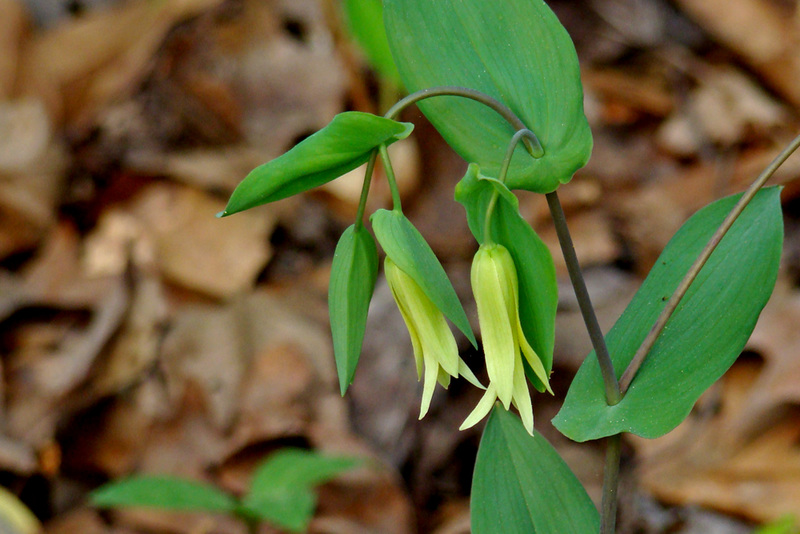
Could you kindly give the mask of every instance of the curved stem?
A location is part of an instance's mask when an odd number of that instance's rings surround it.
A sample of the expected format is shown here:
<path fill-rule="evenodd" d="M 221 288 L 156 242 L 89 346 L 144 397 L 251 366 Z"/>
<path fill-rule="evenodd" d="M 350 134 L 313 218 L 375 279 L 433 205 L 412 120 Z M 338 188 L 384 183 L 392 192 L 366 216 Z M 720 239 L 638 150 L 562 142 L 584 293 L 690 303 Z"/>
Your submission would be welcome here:
<path fill-rule="evenodd" d="M 371 154 L 367 164 L 364 181 L 362 187 L 355 223 L 355 230 L 358 231 L 363 227 L 363 219 L 366 207 L 371 180 L 373 174 L 376 161 L 378 154 L 378 149 L 375 149 Z"/>
<path fill-rule="evenodd" d="M 402 210 L 399 190 L 389 156 L 386 143 L 379 146 L 379 151 L 388 183 L 389 184 L 393 202 L 393 209 L 400 211 Z"/>
<path fill-rule="evenodd" d="M 770 164 L 748 188 L 717 230 L 692 266 L 668 301 L 654 325 L 637 351 L 622 376 L 620 382 L 622 394 L 626 392 L 645 359 L 689 288 L 724 236 L 757 193 L 775 172 L 800 145 L 800 135 L 798 135 Z"/>
<path fill-rule="evenodd" d="M 618 403 L 621 398 L 620 389 L 604 337 L 592 305 L 591 300 L 582 275 L 577 257 L 567 225 L 565 216 L 556 192 L 554 191 L 546 195 L 557 234 L 584 321 L 597 357 L 605 387 L 605 393 L 607 404 L 614 405 Z"/>
<path fill-rule="evenodd" d="M 502 163 L 498 177 L 498 181 L 504 184 L 505 182 L 512 158 L 517 145 L 522 139 L 528 139 L 538 142 L 538 140 L 533 132 L 527 129 L 521 129 L 513 135 L 509 143 L 506 154 Z M 490 222 L 493 211 L 499 196 L 499 192 L 495 189 L 487 207 L 484 225 L 484 241 L 488 244 L 492 243 L 490 228 Z"/>
<path fill-rule="evenodd" d="M 424 99 L 439 96 L 456 96 L 471 99 L 484 104 L 498 113 L 518 131 L 527 129 L 526 125 L 506 106 L 497 100 L 479 91 L 455 86 L 441 86 L 418 91 L 407 96 L 395 104 L 384 116 L 394 120 L 403 109 Z M 541 158 L 544 154 L 544 149 L 536 136 L 531 132 L 532 136 L 526 136 L 524 142 L 526 148 L 533 158 Z"/>

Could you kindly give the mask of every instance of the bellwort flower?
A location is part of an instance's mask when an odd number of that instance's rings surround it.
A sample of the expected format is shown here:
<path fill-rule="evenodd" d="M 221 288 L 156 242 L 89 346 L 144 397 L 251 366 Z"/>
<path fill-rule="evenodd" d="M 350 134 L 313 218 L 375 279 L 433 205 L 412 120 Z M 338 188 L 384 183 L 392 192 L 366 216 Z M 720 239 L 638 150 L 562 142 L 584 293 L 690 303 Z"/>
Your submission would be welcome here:
<path fill-rule="evenodd" d="M 519 293 L 516 267 L 508 250 L 500 244 L 482 244 L 473 261 L 471 271 L 471 283 L 477 306 L 487 370 L 490 384 L 481 400 L 461 426 L 462 430 L 473 426 L 490 412 L 496 400 L 500 401 L 507 411 L 512 403 L 519 412 L 524 426 L 529 433 L 533 433 L 533 411 L 523 364 L 523 356 L 536 375 L 551 393 L 547 374 L 540 359 L 527 340 L 522 329 L 519 316 Z"/>
<path fill-rule="evenodd" d="M 389 286 L 410 334 L 419 379 L 424 376 L 423 392 L 419 419 L 422 419 L 429 409 L 436 382 L 447 388 L 452 377 L 462 376 L 475 386 L 484 389 L 473 373 L 459 356 L 456 342 L 443 314 L 427 296 L 417 283 L 387 256 L 385 260 L 385 274 Z"/>

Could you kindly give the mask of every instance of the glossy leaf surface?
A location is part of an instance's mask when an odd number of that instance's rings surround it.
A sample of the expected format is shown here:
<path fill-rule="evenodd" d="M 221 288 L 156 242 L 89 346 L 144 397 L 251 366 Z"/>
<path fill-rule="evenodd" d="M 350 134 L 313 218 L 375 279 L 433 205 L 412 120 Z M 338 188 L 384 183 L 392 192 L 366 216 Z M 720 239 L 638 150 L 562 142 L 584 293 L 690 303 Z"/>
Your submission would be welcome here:
<path fill-rule="evenodd" d="M 372 151 L 383 143 L 388 145 L 409 135 L 414 125 L 394 121 L 363 112 L 345 112 L 336 116 L 329 125 L 300 142 L 289 151 L 251 171 L 235 189 L 225 209 L 219 216 L 225 216 L 263 204 L 283 199 L 324 184 L 356 168 L 367 161 Z"/>
<path fill-rule="evenodd" d="M 383 10 L 381 0 L 343 0 L 343 6 L 348 29 L 365 53 L 370 63 L 381 76 L 395 85 L 400 85 L 400 78 L 390 50 L 383 21 Z"/>
<path fill-rule="evenodd" d="M 493 240 L 509 250 L 516 266 L 519 285 L 520 319 L 526 338 L 541 359 L 548 374 L 552 368 L 556 312 L 558 295 L 555 267 L 549 250 L 530 225 L 521 217 L 517 198 L 501 182 L 481 176 L 477 165 L 471 163 L 465 176 L 456 187 L 455 199 L 465 207 L 469 226 L 478 243 L 484 244 L 484 222 L 487 208 L 496 190 L 500 195 L 495 206 L 490 228 Z M 544 391 L 545 387 L 529 368 L 526 361 L 526 373 L 529 379 L 539 391 Z"/>
<path fill-rule="evenodd" d="M 596 508 L 580 483 L 555 450 L 542 435 L 535 431 L 533 436 L 529 435 L 517 417 L 496 405 L 489 419 L 480 444 L 473 479 L 471 500 L 472 534 L 585 534 L 599 531 L 599 518 Z"/>
<path fill-rule="evenodd" d="M 120 507 L 146 507 L 166 509 L 178 511 L 202 511 L 222 513 L 230 513 L 235 510 L 237 503 L 233 497 L 209 485 L 177 478 L 164 476 L 138 476 L 107 484 L 91 494 L 91 501 L 94 506 L 103 508 Z"/>
<path fill-rule="evenodd" d="M 659 437 L 676 427 L 689 413 L 699 396 L 729 368 L 743 349 L 775 285 L 781 253 L 783 230 L 779 187 L 760 191 L 725 236 L 689 290 L 639 370 L 623 400 L 615 406 L 606 406 L 603 384 L 595 355 L 588 356 L 574 379 L 562 408 L 553 421 L 559 430 L 574 441 L 587 441 L 627 431 L 648 438 Z M 739 197 L 735 195 L 710 204 L 691 217 L 670 241 L 642 286 L 606 338 L 617 375 L 621 375 L 680 281 Z"/>
<path fill-rule="evenodd" d="M 574 172 L 585 164 L 591 154 L 592 138 L 583 110 L 583 95 L 577 56 L 571 39 L 554 14 L 542 0 L 504 0 L 500 3 L 483 0 L 384 0 L 384 14 L 389 42 L 403 81 L 410 92 L 435 86 L 452 85 L 474 89 L 489 95 L 508 106 L 541 141 L 546 155 L 536 160 L 521 146 L 517 147 L 509 172 L 507 183 L 510 189 L 524 189 L 542 193 L 550 192 L 571 179 Z M 497 176 L 509 142 L 515 130 L 493 110 L 464 98 L 447 96 L 420 101 L 419 107 L 452 147 L 467 161 L 478 163 L 486 175 Z"/>
<path fill-rule="evenodd" d="M 419 232 L 401 212 L 381 209 L 375 212 L 371 217 L 372 226 L 378 241 L 388 257 L 403 271 L 415 281 L 434 304 L 470 341 L 476 347 L 477 343 L 465 312 L 447 275 L 430 247 Z"/>
<path fill-rule="evenodd" d="M 369 232 L 362 226 L 358 231 L 353 224 L 342 234 L 335 251 L 332 264 L 329 291 L 329 313 L 335 358 L 342 396 L 352 382 L 361 351 L 366 325 L 369 306 L 377 277 L 378 259 L 376 246 Z"/>

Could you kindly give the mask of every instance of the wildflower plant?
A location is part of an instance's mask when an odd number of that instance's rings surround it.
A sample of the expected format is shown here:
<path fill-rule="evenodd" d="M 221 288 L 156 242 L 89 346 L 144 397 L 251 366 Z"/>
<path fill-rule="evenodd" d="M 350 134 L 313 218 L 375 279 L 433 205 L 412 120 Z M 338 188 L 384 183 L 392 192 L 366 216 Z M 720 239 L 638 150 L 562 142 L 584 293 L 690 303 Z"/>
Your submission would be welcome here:
<path fill-rule="evenodd" d="M 591 157 L 592 137 L 584 112 L 579 66 L 571 38 L 543 0 L 436 0 L 383 0 L 386 37 L 400 77 L 410 94 L 382 116 L 347 111 L 280 157 L 253 170 L 236 189 L 221 217 L 308 190 L 367 163 L 362 195 L 355 221 L 343 234 L 333 258 L 329 298 L 334 350 L 342 395 L 351 383 L 357 366 L 379 264 L 378 249 L 365 221 L 366 200 L 377 158 L 381 158 L 392 194 L 393 209 L 377 211 L 368 219 L 385 257 L 385 276 L 410 335 L 418 372 L 423 384 L 420 417 L 426 414 L 437 383 L 446 388 L 452 379 L 463 378 L 486 392 L 460 428 L 473 427 L 489 413 L 478 453 L 471 496 L 472 533 L 614 533 L 616 484 L 622 432 L 654 439 L 672 430 L 686 417 L 697 399 L 729 368 L 740 353 L 772 291 L 783 246 L 779 188 L 761 189 L 768 177 L 800 144 L 798 137 L 744 193 L 716 201 L 691 217 L 672 239 L 625 312 L 607 335 L 601 333 L 582 277 L 557 192 Z M 489 383 L 484 387 L 460 357 L 450 324 L 478 347 L 463 307 L 433 251 L 405 215 L 386 146 L 411 134 L 413 125 L 395 120 L 405 108 L 415 103 L 455 151 L 470 163 L 466 174 L 455 189 L 455 198 L 463 207 L 477 247 L 471 277 Z M 557 289 L 554 262 L 548 249 L 519 211 L 516 189 L 545 195 L 594 350 L 582 364 L 553 423 L 567 437 L 578 442 L 606 438 L 607 456 L 602 513 L 598 513 L 580 482 L 535 428 L 531 389 L 551 393 Z"/>

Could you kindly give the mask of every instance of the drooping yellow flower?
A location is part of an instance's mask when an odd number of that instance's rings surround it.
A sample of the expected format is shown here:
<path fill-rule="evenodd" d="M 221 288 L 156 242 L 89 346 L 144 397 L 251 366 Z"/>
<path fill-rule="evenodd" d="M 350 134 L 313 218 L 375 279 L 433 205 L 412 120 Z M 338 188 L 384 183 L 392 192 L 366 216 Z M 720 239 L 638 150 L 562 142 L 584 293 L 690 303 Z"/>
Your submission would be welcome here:
<path fill-rule="evenodd" d="M 414 280 L 387 257 L 385 261 L 385 273 L 389 287 L 405 322 L 411 338 L 418 376 L 421 380 L 424 372 L 423 394 L 419 419 L 422 419 L 429 409 L 436 382 L 447 388 L 452 377 L 462 376 L 477 387 L 484 388 L 459 355 L 456 342 L 443 314 L 434 304 Z"/>
<path fill-rule="evenodd" d="M 551 393 L 548 377 L 541 360 L 526 339 L 520 323 L 518 279 L 513 259 L 506 248 L 498 244 L 485 244 L 480 247 L 473 260 L 471 272 L 471 283 L 477 306 L 487 370 L 490 383 L 482 399 L 461 426 L 462 430 L 474 425 L 489 413 L 495 401 L 499 399 L 507 411 L 512 404 L 517 408 L 526 430 L 533 434 L 533 411 L 523 364 L 523 357 L 540 380 Z"/>

